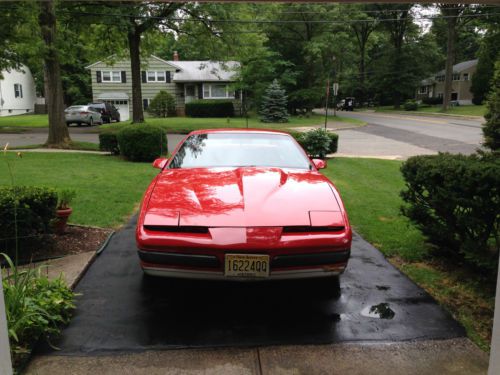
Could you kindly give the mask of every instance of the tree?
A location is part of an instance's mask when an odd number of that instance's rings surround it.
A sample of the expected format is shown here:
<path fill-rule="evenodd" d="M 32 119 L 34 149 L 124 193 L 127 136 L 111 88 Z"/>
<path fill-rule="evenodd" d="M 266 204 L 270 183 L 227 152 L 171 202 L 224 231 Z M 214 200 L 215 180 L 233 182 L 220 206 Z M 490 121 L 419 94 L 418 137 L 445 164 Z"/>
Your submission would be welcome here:
<path fill-rule="evenodd" d="M 262 104 L 260 113 L 262 122 L 271 123 L 275 122 L 279 123 L 283 123 L 288 122 L 287 103 L 287 99 L 285 91 L 280 85 L 276 79 L 269 85 L 269 86 L 262 100 Z"/>
<path fill-rule="evenodd" d="M 71 141 L 64 116 L 63 90 L 62 83 L 58 49 L 56 43 L 56 24 L 55 5 L 53 0 L 40 1 L 39 23 L 41 34 L 44 44 L 43 56 L 45 81 L 45 90 L 47 107 L 49 122 L 49 132 L 46 144 L 48 147 L 61 148 L 67 147 Z"/>
<path fill-rule="evenodd" d="M 500 60 L 495 65 L 495 72 L 492 81 L 492 86 L 491 91 L 488 97 L 486 118 L 486 122 L 483 126 L 483 133 L 485 140 L 483 145 L 496 153 L 500 153 Z"/>
<path fill-rule="evenodd" d="M 491 86 L 491 79 L 493 76 L 495 63 L 500 57 L 500 27 L 496 26 L 497 27 L 492 26 L 486 33 L 481 45 L 478 55 L 478 63 L 476 72 L 472 77 L 471 91 L 473 94 L 473 103 L 478 105 L 483 103 Z"/>

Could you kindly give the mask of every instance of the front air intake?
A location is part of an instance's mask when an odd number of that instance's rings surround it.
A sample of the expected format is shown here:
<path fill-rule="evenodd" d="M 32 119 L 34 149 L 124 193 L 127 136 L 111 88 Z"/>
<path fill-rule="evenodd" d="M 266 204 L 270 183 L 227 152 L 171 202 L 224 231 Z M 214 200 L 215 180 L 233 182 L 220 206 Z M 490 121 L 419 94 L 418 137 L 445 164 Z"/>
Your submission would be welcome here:
<path fill-rule="evenodd" d="M 308 233 L 329 232 L 340 232 L 344 230 L 346 228 L 343 226 L 287 226 L 283 227 L 283 234 L 300 233 Z"/>
<path fill-rule="evenodd" d="M 144 225 L 144 229 L 151 231 L 161 232 L 176 233 L 182 233 L 203 234 L 209 234 L 208 227 L 198 226 L 172 226 L 150 225 Z"/>

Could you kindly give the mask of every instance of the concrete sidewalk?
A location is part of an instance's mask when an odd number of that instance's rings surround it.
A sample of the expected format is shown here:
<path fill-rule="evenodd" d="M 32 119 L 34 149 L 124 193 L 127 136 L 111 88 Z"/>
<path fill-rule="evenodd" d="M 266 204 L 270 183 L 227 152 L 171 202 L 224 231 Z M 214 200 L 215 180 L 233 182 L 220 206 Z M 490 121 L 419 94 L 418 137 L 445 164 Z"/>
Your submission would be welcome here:
<path fill-rule="evenodd" d="M 95 374 L 128 374 L 147 375 L 164 374 L 203 375 L 284 374 L 331 374 L 372 375 L 401 374 L 430 375 L 465 374 L 470 375 L 487 374 L 488 356 L 465 338 L 452 340 L 408 342 L 389 344 L 338 344 L 328 345 L 267 347 L 243 349 L 232 349 L 147 351 L 140 353 L 119 353 L 109 356 L 43 356 L 34 358 L 25 373 L 38 375 Z"/>

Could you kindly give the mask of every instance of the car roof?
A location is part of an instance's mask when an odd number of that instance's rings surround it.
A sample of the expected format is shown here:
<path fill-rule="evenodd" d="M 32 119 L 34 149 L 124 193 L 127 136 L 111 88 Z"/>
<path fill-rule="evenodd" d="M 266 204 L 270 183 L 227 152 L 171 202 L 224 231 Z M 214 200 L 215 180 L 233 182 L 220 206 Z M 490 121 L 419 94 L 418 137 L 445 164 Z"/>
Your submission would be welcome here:
<path fill-rule="evenodd" d="M 267 129 L 261 129 L 251 128 L 247 129 L 235 128 L 219 128 L 215 129 L 205 129 L 192 131 L 187 135 L 200 134 L 212 134 L 235 133 L 242 133 L 259 134 L 257 133 L 266 134 L 272 134 L 291 135 L 288 133 L 283 131 Z"/>

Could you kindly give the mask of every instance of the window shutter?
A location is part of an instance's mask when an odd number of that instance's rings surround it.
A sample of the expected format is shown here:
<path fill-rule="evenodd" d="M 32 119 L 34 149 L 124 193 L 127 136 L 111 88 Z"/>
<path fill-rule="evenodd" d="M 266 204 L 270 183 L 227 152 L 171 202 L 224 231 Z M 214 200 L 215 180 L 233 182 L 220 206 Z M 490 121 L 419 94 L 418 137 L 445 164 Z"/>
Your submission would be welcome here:
<path fill-rule="evenodd" d="M 20 98 L 24 98 L 23 97 L 22 85 L 20 83 L 19 86 Z"/>
<path fill-rule="evenodd" d="M 147 82 L 146 77 L 146 71 L 143 71 L 141 72 L 142 76 L 142 83 L 146 83 Z"/>
<path fill-rule="evenodd" d="M 102 81 L 101 71 L 96 71 L 96 79 L 97 83 L 101 83 Z"/>
<path fill-rule="evenodd" d="M 121 81 L 122 83 L 126 83 L 126 71 L 121 71 Z"/>
<path fill-rule="evenodd" d="M 200 83 L 198 85 L 198 97 L 199 99 L 203 99 L 203 85 L 204 84 Z"/>
<path fill-rule="evenodd" d="M 148 99 L 143 99 L 143 109 L 146 110 L 148 109 L 148 103 L 149 105 Z"/>
<path fill-rule="evenodd" d="M 170 71 L 166 71 L 165 74 L 166 79 L 166 83 L 171 83 L 171 73 Z"/>

